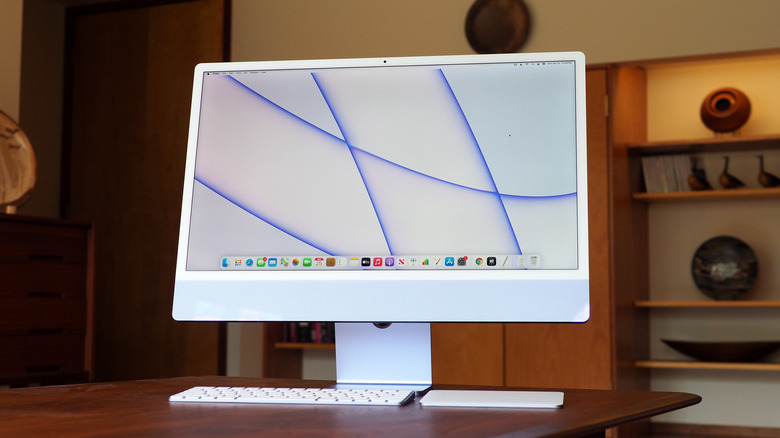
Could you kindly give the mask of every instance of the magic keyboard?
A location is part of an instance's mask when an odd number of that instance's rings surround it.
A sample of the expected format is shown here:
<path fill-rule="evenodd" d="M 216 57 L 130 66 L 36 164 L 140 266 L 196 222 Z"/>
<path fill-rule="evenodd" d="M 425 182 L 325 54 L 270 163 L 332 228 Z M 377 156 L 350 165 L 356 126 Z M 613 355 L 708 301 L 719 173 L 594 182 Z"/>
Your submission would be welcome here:
<path fill-rule="evenodd" d="M 415 393 L 411 390 L 355 389 L 309 388 L 246 387 L 216 387 L 198 386 L 170 396 L 169 401 L 174 402 L 230 403 L 283 404 L 316 404 L 398 406 L 406 404 L 414 398 Z"/>

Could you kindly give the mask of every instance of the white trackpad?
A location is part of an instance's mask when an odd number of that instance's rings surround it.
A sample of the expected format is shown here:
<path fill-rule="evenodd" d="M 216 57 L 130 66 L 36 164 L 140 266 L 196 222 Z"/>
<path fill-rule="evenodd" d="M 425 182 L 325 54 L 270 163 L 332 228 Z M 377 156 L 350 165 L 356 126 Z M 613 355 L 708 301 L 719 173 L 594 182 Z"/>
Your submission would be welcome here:
<path fill-rule="evenodd" d="M 563 406 L 563 392 L 549 391 L 513 391 L 499 390 L 495 391 L 477 390 L 431 390 L 419 401 L 422 406 L 475 407 L 527 408 L 559 408 Z"/>

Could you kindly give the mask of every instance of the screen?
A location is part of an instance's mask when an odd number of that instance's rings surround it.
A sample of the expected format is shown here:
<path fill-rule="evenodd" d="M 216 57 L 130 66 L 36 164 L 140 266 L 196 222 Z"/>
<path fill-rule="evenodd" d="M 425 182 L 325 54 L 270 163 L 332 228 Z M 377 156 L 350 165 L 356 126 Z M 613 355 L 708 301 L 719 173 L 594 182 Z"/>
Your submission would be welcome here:
<path fill-rule="evenodd" d="M 174 299 L 174 317 L 186 320 L 254 321 L 421 322 L 452 321 L 516 321 L 582 322 L 589 316 L 584 97 L 584 56 L 580 53 L 523 54 L 203 64 L 196 66 Z"/>

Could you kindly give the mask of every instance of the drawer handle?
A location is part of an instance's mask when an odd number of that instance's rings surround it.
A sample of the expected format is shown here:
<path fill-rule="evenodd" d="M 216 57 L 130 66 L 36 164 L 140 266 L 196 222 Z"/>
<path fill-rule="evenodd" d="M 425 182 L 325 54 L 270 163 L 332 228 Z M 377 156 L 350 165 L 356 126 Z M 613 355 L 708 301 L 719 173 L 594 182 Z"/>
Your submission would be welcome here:
<path fill-rule="evenodd" d="M 64 263 L 66 257 L 62 255 L 44 254 L 29 254 L 28 259 L 31 261 L 39 262 L 60 263 Z"/>
<path fill-rule="evenodd" d="M 27 329 L 27 335 L 31 336 L 42 335 L 62 335 L 66 332 L 64 329 L 48 328 L 37 328 L 33 329 Z"/>
<path fill-rule="evenodd" d="M 26 294 L 30 298 L 34 298 L 57 299 L 61 299 L 64 297 L 62 292 L 47 291 L 31 291 Z"/>
<path fill-rule="evenodd" d="M 63 368 L 59 365 L 47 365 L 43 366 L 30 366 L 26 367 L 26 373 L 51 373 L 60 372 Z"/>

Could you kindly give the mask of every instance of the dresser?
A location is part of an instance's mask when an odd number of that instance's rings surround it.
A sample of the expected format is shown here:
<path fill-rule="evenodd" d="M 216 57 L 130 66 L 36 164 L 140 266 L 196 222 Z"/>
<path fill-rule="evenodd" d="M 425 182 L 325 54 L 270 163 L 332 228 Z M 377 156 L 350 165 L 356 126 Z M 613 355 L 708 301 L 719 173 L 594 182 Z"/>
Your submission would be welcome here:
<path fill-rule="evenodd" d="M 92 326 L 93 230 L 91 224 L 0 214 L 0 387 L 9 387 L 85 382 L 90 380 L 92 369 Z"/>

